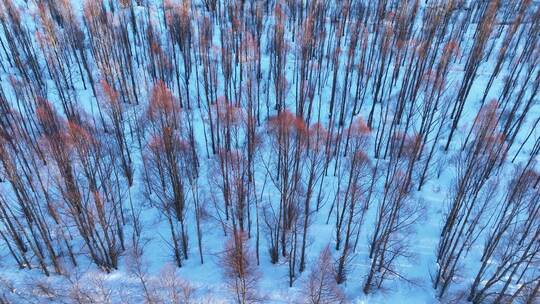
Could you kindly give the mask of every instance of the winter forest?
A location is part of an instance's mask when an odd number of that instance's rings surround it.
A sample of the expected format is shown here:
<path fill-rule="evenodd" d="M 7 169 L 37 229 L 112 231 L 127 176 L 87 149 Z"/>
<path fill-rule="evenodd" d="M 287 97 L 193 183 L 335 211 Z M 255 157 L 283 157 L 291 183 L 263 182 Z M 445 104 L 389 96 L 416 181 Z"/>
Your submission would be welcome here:
<path fill-rule="evenodd" d="M 0 0 L 0 303 L 312 303 L 511 303 L 540 304 L 540 167 L 540 3 L 536 0 Z"/>

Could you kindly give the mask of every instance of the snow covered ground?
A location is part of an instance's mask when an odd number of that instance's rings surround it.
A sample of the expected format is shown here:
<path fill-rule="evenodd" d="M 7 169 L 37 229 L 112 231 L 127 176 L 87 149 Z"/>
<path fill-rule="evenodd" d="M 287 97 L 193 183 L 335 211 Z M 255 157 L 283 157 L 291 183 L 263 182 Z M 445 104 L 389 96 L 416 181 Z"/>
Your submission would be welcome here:
<path fill-rule="evenodd" d="M 74 266 L 64 259 L 65 272 L 47 277 L 36 267 L 31 270 L 18 268 L 4 242 L 0 242 L 0 293 L 5 301 L 12 303 L 148 303 L 150 293 L 157 303 L 175 303 L 173 291 L 181 298 L 189 293 L 192 303 L 234 303 L 235 299 L 225 282 L 221 261 L 226 243 L 231 235 L 225 235 L 222 223 L 223 210 L 216 210 L 215 202 L 222 203 L 222 192 L 212 181 L 216 172 L 211 168 L 217 156 L 207 154 L 208 147 L 204 144 L 209 121 L 206 113 L 199 108 L 193 108 L 194 133 L 200 162 L 199 176 L 200 196 L 205 211 L 202 221 L 202 246 L 204 264 L 199 259 L 194 208 L 191 193 L 188 200 L 187 222 L 189 241 L 189 257 L 181 268 L 176 267 L 172 253 L 169 227 L 165 218 L 145 198 L 142 164 L 143 153 L 133 144 L 134 183 L 128 192 L 137 209 L 141 211 L 141 235 L 137 242 L 143 253 L 140 260 L 134 261 L 133 227 L 131 222 L 126 228 L 127 247 L 120 258 L 119 268 L 107 274 L 92 263 L 81 240 L 75 240 L 78 265 Z M 462 146 L 479 110 L 482 97 L 495 63 L 496 55 L 492 53 L 480 66 L 449 151 L 444 150 L 451 122 L 446 120 L 441 138 L 435 143 L 431 134 L 428 141 L 436 150 L 427 181 L 420 192 L 414 186 L 409 198 L 424 207 L 424 212 L 412 231 L 408 231 L 410 258 L 399 260 L 397 267 L 406 280 L 397 278 L 385 282 L 383 287 L 366 295 L 362 290 L 371 262 L 369 258 L 369 241 L 376 223 L 377 208 L 384 188 L 382 182 L 377 184 L 372 202 L 359 229 L 358 247 L 351 255 L 346 281 L 339 285 L 349 303 L 430 303 L 445 302 L 457 298 L 458 303 L 465 301 L 455 295 L 465 292 L 473 280 L 483 248 L 483 234 L 461 262 L 449 298 L 439 299 L 433 287 L 432 279 L 436 271 L 436 252 L 456 175 L 456 157 L 463 153 Z M 308 232 L 307 271 L 297 274 L 293 286 L 289 288 L 289 266 L 285 258 L 272 265 L 268 252 L 269 245 L 264 226 L 261 222 L 260 249 L 260 264 L 256 268 L 260 277 L 257 290 L 262 303 L 304 303 L 309 272 L 317 272 L 317 259 L 326 246 L 330 247 L 335 260 L 341 252 L 335 250 L 335 209 L 331 209 L 338 194 L 338 179 L 345 171 L 335 172 L 334 167 L 338 158 L 331 160 L 321 186 L 321 208 L 313 214 Z M 540 137 L 540 128 L 532 125 L 540 115 L 540 104 L 535 100 L 501 170 L 492 178 L 501 193 L 509 182 L 516 166 L 526 162 L 534 144 L 534 139 Z M 290 83 L 286 96 L 286 106 L 293 114 L 295 110 L 296 63 L 299 50 L 292 38 L 292 32 L 287 27 L 286 38 L 289 48 L 285 77 Z M 256 195 L 269 204 L 279 202 L 280 194 L 267 178 L 268 173 L 261 160 L 254 164 Z M 141 105 L 132 105 L 130 120 L 145 112 L 152 87 L 148 66 L 136 66 Z M 465 60 L 457 60 L 450 65 L 443 103 L 452 103 L 464 76 L 466 65 Z M 320 112 L 320 121 L 325 127 L 328 123 L 327 103 L 332 93 L 332 70 L 327 70 L 323 74 L 319 92 L 315 96 L 315 100 L 323 102 L 320 110 L 316 102 L 312 113 Z M 161 11 L 161 2 L 135 6 L 135 15 L 143 21 L 148 13 L 157 30 L 164 32 Z M 90 88 L 84 89 L 77 79 L 75 94 L 80 106 L 89 113 L 94 112 L 97 100 Z M 29 32 L 35 32 L 35 19 L 39 9 L 33 1 L 16 1 Z M 15 107 L 16 99 L 8 77 L 19 74 L 14 67 L 0 73 L 1 84 L 11 105 Z M 504 70 L 495 80 L 486 100 L 499 97 L 508 71 Z M 55 82 L 47 79 L 47 96 L 58 112 L 62 113 Z M 368 118 L 373 98 L 372 82 L 369 82 L 367 100 L 357 117 Z M 267 75 L 274 65 L 270 58 L 271 51 L 264 48 L 261 60 L 263 75 Z M 384 86 L 392 87 L 384 97 L 386 103 L 396 99 L 400 89 L 385 78 Z M 191 72 L 189 89 L 191 96 L 202 95 L 202 87 L 196 86 L 196 74 Z M 475 27 L 471 27 L 462 44 L 462 53 L 470 52 Z M 341 51 L 338 91 L 341 91 L 347 52 Z M 263 106 L 262 121 L 256 132 L 265 133 L 265 117 L 277 115 L 273 107 L 268 114 Z M 219 52 L 215 51 L 220 93 L 224 94 Z M 10 185 L 3 179 L 0 189 L 9 199 L 14 199 Z M 262 159 L 271 158 L 272 148 L 264 145 L 257 152 Z M 77 17 L 82 18 L 84 1 L 72 1 Z M 371 162 L 375 164 L 373 130 L 367 153 Z M 274 19 L 267 17 L 265 40 L 272 36 Z M 255 219 L 251 223 L 252 234 L 248 242 L 251 250 L 255 250 Z M 263 88 L 271 87 L 270 100 L 274 101 L 273 82 L 263 77 Z M 419 28 L 426 6 L 421 0 L 420 14 L 414 20 Z M 218 25 L 214 24 L 214 45 L 221 46 Z M 384 111 L 379 104 L 375 108 L 375 121 L 379 123 L 379 111 Z M 348 93 L 338 92 L 339 101 L 344 93 L 352 100 L 355 86 Z M 526 143 L 514 162 L 510 162 L 522 144 Z M 0 52 L 0 60 L 7 62 L 7 53 Z M 96 79 L 102 74 L 92 63 Z M 387 73 L 391 76 L 396 66 L 390 64 Z M 352 110 L 352 101 L 347 102 L 348 116 Z M 348 46 L 348 39 L 343 39 L 343 51 Z M 194 66 L 201 74 L 203 66 Z M 128 8 L 115 14 L 128 13 Z M 519 84 L 529 81 L 521 77 Z M 250 207 L 254 213 L 256 206 L 252 203 Z M 381 166 L 386 165 L 387 160 L 381 160 Z M 398 85 L 405 75 L 400 74 Z M 73 66 L 74 76 L 79 74 Z M 534 126 L 531 138 L 527 137 Z M 264 46 L 269 47 L 269 41 L 265 41 Z M 410 129 L 418 131 L 418 126 Z"/>

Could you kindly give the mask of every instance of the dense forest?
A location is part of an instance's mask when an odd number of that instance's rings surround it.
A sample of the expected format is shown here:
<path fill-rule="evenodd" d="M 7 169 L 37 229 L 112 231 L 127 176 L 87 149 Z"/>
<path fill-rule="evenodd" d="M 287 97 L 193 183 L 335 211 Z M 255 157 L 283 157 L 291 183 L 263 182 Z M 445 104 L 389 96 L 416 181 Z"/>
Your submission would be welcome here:
<path fill-rule="evenodd" d="M 540 176 L 538 162 L 540 147 L 540 2 L 531 0 L 0 0 L 0 303 L 476 303 L 540 303 Z"/>

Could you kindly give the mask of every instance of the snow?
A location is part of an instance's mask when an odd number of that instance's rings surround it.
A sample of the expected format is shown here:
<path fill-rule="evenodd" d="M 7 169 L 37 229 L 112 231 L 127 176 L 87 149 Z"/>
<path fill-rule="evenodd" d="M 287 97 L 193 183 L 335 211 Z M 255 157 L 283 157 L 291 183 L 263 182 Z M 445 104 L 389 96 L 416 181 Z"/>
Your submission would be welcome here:
<path fill-rule="evenodd" d="M 362 291 L 362 285 L 370 266 L 368 242 L 374 224 L 377 200 L 373 202 L 361 227 L 361 238 L 353 259 L 347 281 L 341 286 L 351 303 L 434 303 L 438 301 L 432 286 L 431 277 L 436 270 L 435 256 L 448 197 L 455 174 L 453 160 L 461 151 L 461 147 L 478 110 L 484 89 L 488 82 L 494 55 L 482 64 L 470 95 L 455 138 L 449 152 L 443 151 L 447 136 L 441 136 L 433 167 L 438 167 L 441 172 L 433 172 L 422 190 L 413 192 L 413 199 L 425 206 L 426 210 L 411 237 L 410 251 L 414 254 L 411 259 L 400 261 L 399 268 L 409 281 L 397 280 L 387 282 L 384 289 L 366 296 Z M 48 286 L 66 299 L 77 284 L 95 295 L 94 299 L 102 303 L 132 303 L 143 302 L 140 280 L 130 271 L 130 247 L 124 253 L 119 270 L 107 274 L 98 269 L 81 253 L 79 266 L 70 270 L 68 274 L 45 277 L 38 269 L 28 270 L 17 269 L 5 246 L 1 245 L 0 291 L 8 299 L 14 302 L 22 301 L 47 303 L 57 301 L 57 297 L 49 297 L 44 286 Z M 209 182 L 211 173 L 204 145 L 204 134 L 205 112 L 193 110 L 198 151 L 201 156 L 200 182 L 202 189 L 201 193 L 208 215 L 203 222 L 203 239 L 204 265 L 199 262 L 193 208 L 190 204 L 188 214 L 190 243 L 189 258 L 182 267 L 174 270 L 179 277 L 193 286 L 197 303 L 230 303 L 232 298 L 224 282 L 220 259 L 227 239 L 218 218 L 211 199 L 221 199 L 221 193 Z M 309 232 L 307 271 L 301 274 L 292 287 L 288 287 L 288 267 L 284 260 L 275 265 L 270 263 L 267 241 L 263 233 L 261 237 L 260 264 L 258 268 L 260 276 L 259 291 L 266 303 L 292 303 L 300 301 L 307 275 L 321 252 L 328 245 L 334 249 L 335 227 L 332 218 L 326 223 L 330 206 L 337 190 L 337 178 L 334 174 L 334 160 L 324 180 L 324 198 L 322 207 L 314 216 Z M 142 211 L 142 241 L 144 251 L 143 260 L 148 272 L 148 280 L 158 293 L 165 290 L 159 288 L 159 281 L 166 269 L 175 268 L 169 244 L 170 233 L 166 222 L 155 209 L 145 203 L 141 173 L 141 154 L 137 152 L 134 159 L 136 176 L 134 184 L 130 191 L 133 200 Z M 480 239 L 466 257 L 452 290 L 457 293 L 471 284 L 483 243 Z M 509 155 L 513 156 L 525 138 L 535 119 L 540 116 L 540 105 L 535 104 L 528 115 L 526 127 L 522 128 Z M 531 148 L 530 139 L 513 164 L 506 160 L 500 178 L 502 188 L 516 164 L 525 161 Z M 457 91 L 463 76 L 464 62 L 452 64 L 448 86 L 450 91 Z M 90 88 L 84 91 L 78 83 L 77 96 L 88 112 L 94 111 L 96 100 Z M 327 100 L 330 96 L 331 72 L 324 76 L 323 90 L 315 99 Z M 279 192 L 268 182 L 262 197 L 267 201 L 279 200 Z M 294 79 L 293 65 L 295 53 L 293 49 L 288 53 L 287 80 Z M 502 77 L 498 76 L 487 100 L 497 98 L 502 87 Z M 257 190 L 262 191 L 265 169 L 258 163 L 256 169 Z M 48 98 L 60 109 L 53 82 L 49 81 Z M 33 1 L 29 1 L 25 24 L 33 24 L 30 13 L 36 11 Z M 6 75 L 0 75 L 5 92 L 13 98 Z M 263 75 L 267 74 L 270 64 L 267 53 L 263 59 Z M 190 93 L 196 96 L 195 73 L 192 73 Z M 370 102 L 362 108 L 360 117 L 368 118 Z M 288 92 L 290 102 L 289 107 L 294 107 L 294 85 Z M 146 83 L 145 68 L 140 67 L 139 83 Z M 73 0 L 77 12 L 82 13 L 82 1 Z M 140 86 L 143 96 L 148 94 L 150 84 Z M 145 7 L 137 7 L 137 15 L 147 14 Z M 157 21 L 160 17 L 156 8 L 151 17 Z M 0 190 L 9 193 L 8 186 L 0 184 Z M 340 72 L 344 69 L 344 59 L 341 59 Z M 253 250 L 255 245 L 253 237 L 249 242 Z M 218 44 L 219 35 L 216 30 L 214 37 Z M 537 127 L 534 136 L 540 136 L 540 131 Z M 381 109 L 377 105 L 375 118 Z M 335 259 L 339 253 L 332 249 Z M 268 21 L 267 28 L 271 28 L 272 21 Z M 20 1 L 21 8 L 28 6 Z"/>

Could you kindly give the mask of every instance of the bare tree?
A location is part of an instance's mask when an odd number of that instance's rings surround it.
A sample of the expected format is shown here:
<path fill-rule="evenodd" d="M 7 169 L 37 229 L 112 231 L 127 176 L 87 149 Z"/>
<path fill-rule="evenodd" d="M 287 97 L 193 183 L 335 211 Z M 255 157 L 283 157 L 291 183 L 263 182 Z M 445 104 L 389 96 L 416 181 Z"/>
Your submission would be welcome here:
<path fill-rule="evenodd" d="M 470 144 L 465 154 L 460 154 L 456 160 L 457 177 L 451 195 L 450 202 L 445 218 L 437 253 L 438 268 L 434 280 L 434 286 L 439 292 L 439 296 L 443 297 L 458 268 L 459 262 L 472 246 L 472 242 L 477 239 L 480 232 L 484 226 L 485 219 L 496 190 L 496 182 L 489 178 L 496 169 L 495 165 L 501 160 L 504 143 L 498 131 L 497 102 L 492 102 L 481 108 L 475 120 L 475 139 Z"/>
<path fill-rule="evenodd" d="M 345 297 L 339 286 L 336 284 L 335 275 L 330 247 L 328 246 L 323 250 L 319 256 L 317 263 L 313 265 L 310 273 L 307 279 L 305 287 L 303 290 L 303 296 L 302 303 L 317 304 L 344 303 L 345 301 Z"/>
<path fill-rule="evenodd" d="M 233 231 L 230 238 L 226 243 L 221 262 L 223 269 L 225 278 L 227 285 L 233 294 L 235 302 L 243 304 L 261 302 L 261 298 L 258 293 L 257 287 L 259 276 L 254 259 L 253 255 L 247 243 L 247 239 L 243 233 L 239 231 Z"/>
<path fill-rule="evenodd" d="M 178 101 L 163 83 L 159 83 L 154 86 L 148 111 L 148 127 L 150 134 L 147 153 L 145 159 L 147 174 L 145 175 L 148 188 L 146 195 L 153 207 L 158 208 L 169 224 L 172 244 L 175 260 L 178 266 L 182 267 L 182 260 L 188 258 L 188 237 L 186 211 L 187 213 L 187 199 L 186 190 L 189 176 L 193 176 L 195 168 L 191 158 L 191 147 L 182 113 Z"/>

